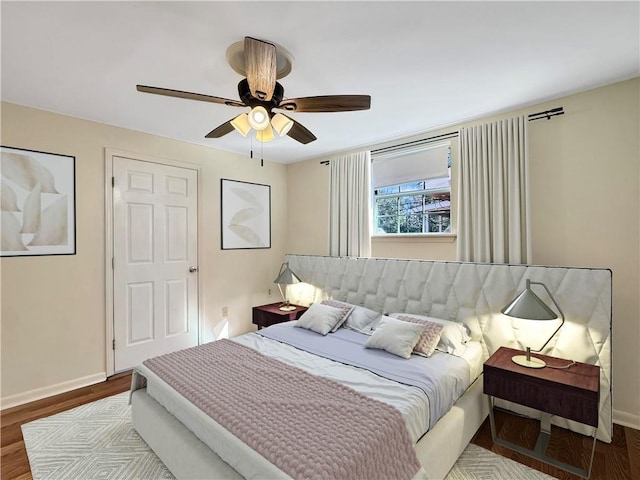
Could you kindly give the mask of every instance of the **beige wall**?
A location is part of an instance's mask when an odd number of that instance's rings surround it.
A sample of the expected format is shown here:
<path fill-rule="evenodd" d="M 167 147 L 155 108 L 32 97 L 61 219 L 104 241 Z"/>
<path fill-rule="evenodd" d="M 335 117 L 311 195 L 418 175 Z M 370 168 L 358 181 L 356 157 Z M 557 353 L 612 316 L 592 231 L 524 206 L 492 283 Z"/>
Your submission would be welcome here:
<path fill-rule="evenodd" d="M 565 115 L 530 123 L 530 172 L 533 264 L 611 268 L 613 273 L 613 396 L 615 421 L 640 427 L 640 285 L 640 79 L 637 78 L 519 110 L 442 129 L 398 141 L 405 141 L 455 131 L 461 127 L 516 115 L 532 113 L 558 106 L 564 107 Z M 290 253 L 328 254 L 328 236 L 326 216 L 328 209 L 328 168 L 320 165 L 318 159 L 288 166 L 288 216 L 296 221 L 289 229 L 287 248 Z M 372 241 L 372 255 L 378 257 L 456 260 L 455 240 L 417 238 L 397 240 L 384 238 Z M 457 155 L 452 151 L 453 169 L 456 174 Z M 452 143 L 452 150 L 457 149 L 457 138 Z"/>
<path fill-rule="evenodd" d="M 229 334 L 234 335 L 252 330 L 251 306 L 279 300 L 275 292 L 270 299 L 267 294 L 283 260 L 285 251 L 287 195 L 287 173 L 285 165 L 267 162 L 261 168 L 259 161 L 213 149 L 10 104 L 2 103 L 2 145 L 76 156 L 76 196 L 77 254 L 70 256 L 6 257 L 1 259 L 1 394 L 3 399 L 50 392 L 57 386 L 72 386 L 80 379 L 98 377 L 106 371 L 105 336 L 105 148 L 194 163 L 201 166 L 200 285 L 204 340 L 211 340 L 223 330 L 222 306 L 229 306 Z M 271 185 L 272 219 L 272 248 L 251 250 L 220 250 L 220 177 Z"/>
<path fill-rule="evenodd" d="M 296 199 L 288 203 L 287 218 L 287 253 L 327 255 L 329 250 L 329 235 L 328 231 L 329 219 L 329 168 L 316 161 L 307 161 L 288 165 L 287 172 L 287 178 L 288 198 Z"/>
<path fill-rule="evenodd" d="M 205 341 L 214 338 L 223 329 L 222 306 L 228 306 L 230 335 L 252 330 L 250 306 L 280 299 L 266 296 L 285 253 L 328 254 L 328 168 L 320 165 L 318 159 L 284 166 L 266 161 L 264 169 L 254 160 L 204 147 L 4 103 L 2 107 L 2 145 L 76 156 L 77 254 L 73 256 L 1 258 L 1 393 L 3 400 L 105 373 L 104 148 L 109 148 L 201 164 L 202 184 L 200 277 Z M 614 419 L 640 428 L 640 306 L 640 79 L 635 79 L 501 115 L 439 130 L 428 135 L 448 132 L 473 123 L 563 106 L 566 115 L 530 123 L 531 201 L 534 264 L 612 268 L 613 274 L 613 351 Z M 272 185 L 272 249 L 220 251 L 219 186 L 220 177 Z M 373 242 L 373 256 L 455 260 L 455 240 L 380 240 Z"/>

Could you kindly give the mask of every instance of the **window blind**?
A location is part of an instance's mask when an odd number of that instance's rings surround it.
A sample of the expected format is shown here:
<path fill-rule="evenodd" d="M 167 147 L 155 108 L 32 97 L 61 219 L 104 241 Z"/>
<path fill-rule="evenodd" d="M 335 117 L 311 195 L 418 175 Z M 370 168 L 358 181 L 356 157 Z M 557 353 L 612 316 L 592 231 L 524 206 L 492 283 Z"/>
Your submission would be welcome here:
<path fill-rule="evenodd" d="M 373 157 L 372 166 L 372 188 L 378 188 L 420 180 L 426 180 L 434 178 L 444 177 L 448 176 L 448 162 L 450 142 L 444 142 L 416 148 L 407 149 L 386 153 L 377 154 Z"/>

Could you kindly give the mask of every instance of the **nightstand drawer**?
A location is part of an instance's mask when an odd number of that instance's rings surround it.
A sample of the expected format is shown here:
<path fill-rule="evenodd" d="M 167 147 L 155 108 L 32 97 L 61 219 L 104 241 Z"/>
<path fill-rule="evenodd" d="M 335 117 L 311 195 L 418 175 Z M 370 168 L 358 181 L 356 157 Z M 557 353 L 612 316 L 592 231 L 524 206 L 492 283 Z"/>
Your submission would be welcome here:
<path fill-rule="evenodd" d="M 524 377 L 518 374 L 511 374 L 498 371 L 490 367 L 484 367 L 484 393 L 488 395 L 506 400 L 581 423 L 597 427 L 598 423 L 598 393 L 574 388 L 569 385 L 559 384 L 554 382 L 542 381 L 534 377 Z"/>
<path fill-rule="evenodd" d="M 578 363 L 566 369 L 552 368 L 566 366 L 570 361 L 538 354 L 534 355 L 546 361 L 548 366 L 541 369 L 526 368 L 512 362 L 510 357 L 523 353 L 517 350 L 501 347 L 484 365 L 483 372 L 484 392 L 485 394 L 588 425 L 597 427 L 598 421 L 600 379 L 598 366 Z"/>

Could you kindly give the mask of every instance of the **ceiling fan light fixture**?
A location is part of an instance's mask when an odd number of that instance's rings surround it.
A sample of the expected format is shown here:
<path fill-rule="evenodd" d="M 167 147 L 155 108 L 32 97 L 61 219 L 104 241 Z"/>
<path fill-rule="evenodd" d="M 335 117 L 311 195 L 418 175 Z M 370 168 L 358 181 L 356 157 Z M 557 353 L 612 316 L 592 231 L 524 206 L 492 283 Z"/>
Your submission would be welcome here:
<path fill-rule="evenodd" d="M 251 126 L 252 127 L 257 130 L 260 131 L 264 129 L 269 126 L 270 121 L 268 112 L 265 108 L 261 106 L 257 106 L 250 111 L 248 115 L 248 121 Z"/>
<path fill-rule="evenodd" d="M 275 137 L 273 131 L 273 130 L 269 124 L 267 124 L 267 127 L 263 129 L 256 132 L 256 139 L 260 142 L 266 143 L 272 141 Z"/>
<path fill-rule="evenodd" d="M 271 120 L 271 124 L 275 129 L 278 133 L 280 137 L 287 135 L 287 134 L 293 126 L 294 122 L 289 118 L 281 113 L 277 113 Z"/>
<path fill-rule="evenodd" d="M 245 138 L 251 129 L 251 126 L 249 122 L 249 118 L 247 113 L 244 113 L 237 116 L 230 122 L 234 129 L 238 132 Z"/>

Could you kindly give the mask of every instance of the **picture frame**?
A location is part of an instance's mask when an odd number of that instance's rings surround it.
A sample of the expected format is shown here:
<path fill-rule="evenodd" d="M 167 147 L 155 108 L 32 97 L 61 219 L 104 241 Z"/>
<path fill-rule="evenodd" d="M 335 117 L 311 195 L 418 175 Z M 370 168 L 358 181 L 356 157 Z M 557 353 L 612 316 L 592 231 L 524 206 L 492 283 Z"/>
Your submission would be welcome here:
<path fill-rule="evenodd" d="M 270 186 L 266 185 L 221 178 L 221 249 L 225 250 L 236 249 L 250 249 L 271 248 L 271 219 Z"/>
<path fill-rule="evenodd" d="M 6 146 L 0 146 L 0 193 L 1 197 L 0 210 L 0 257 L 22 256 L 76 255 L 76 227 L 75 156 L 59 154 Z"/>

